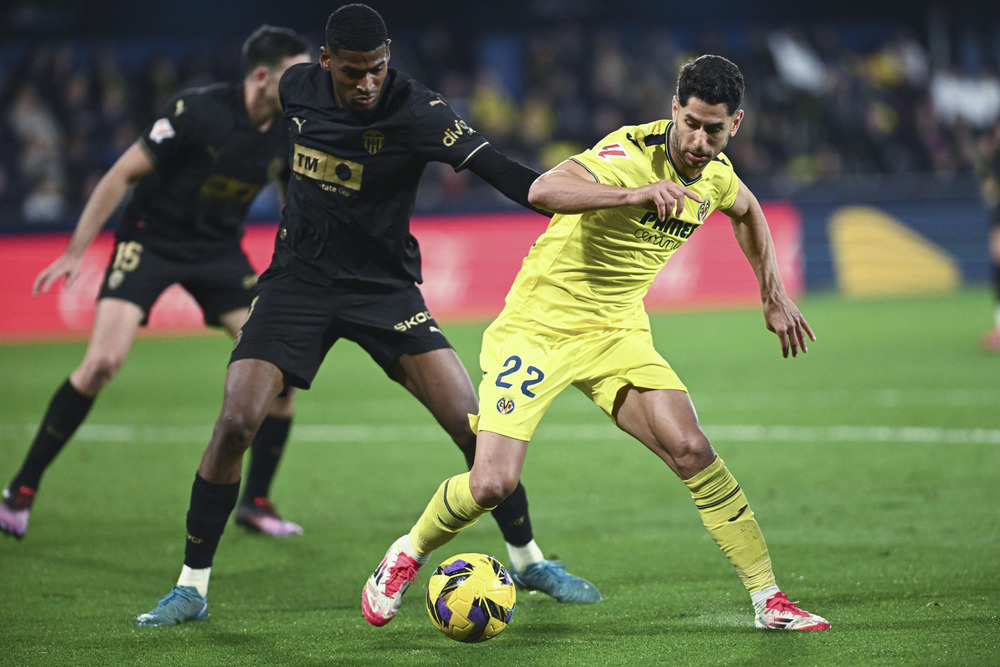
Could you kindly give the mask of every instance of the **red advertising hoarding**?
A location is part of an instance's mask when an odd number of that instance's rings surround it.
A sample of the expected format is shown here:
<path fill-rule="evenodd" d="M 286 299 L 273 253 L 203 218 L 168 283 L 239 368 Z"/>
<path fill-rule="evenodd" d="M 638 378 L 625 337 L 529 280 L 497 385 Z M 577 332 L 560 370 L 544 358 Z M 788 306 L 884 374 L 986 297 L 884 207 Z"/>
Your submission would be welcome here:
<path fill-rule="evenodd" d="M 508 288 L 533 242 L 545 229 L 548 220 L 533 213 L 514 213 L 421 217 L 413 219 L 411 228 L 422 247 L 424 283 L 422 287 L 430 312 L 441 320 L 488 319 L 500 312 Z M 88 249 L 78 281 L 69 289 L 60 282 L 47 294 L 31 297 L 33 279 L 64 250 L 70 234 L 49 234 L 0 236 L 0 341 L 86 337 L 92 324 L 96 297 L 113 245 L 112 234 L 104 231 Z M 645 301 L 650 312 L 667 308 L 748 304 L 759 301 L 757 282 L 734 237 L 729 219 L 716 212 L 671 260 L 654 283 Z M 793 205 L 773 203 L 764 205 L 786 287 L 793 296 L 801 291 L 803 274 L 799 212 Z M 161 333 L 199 331 L 203 326 L 201 313 L 193 299 L 176 284 L 162 295 L 152 309 L 148 330 Z M 270 260 L 276 226 L 272 224 L 249 225 L 243 244 L 255 268 L 262 272 Z"/>

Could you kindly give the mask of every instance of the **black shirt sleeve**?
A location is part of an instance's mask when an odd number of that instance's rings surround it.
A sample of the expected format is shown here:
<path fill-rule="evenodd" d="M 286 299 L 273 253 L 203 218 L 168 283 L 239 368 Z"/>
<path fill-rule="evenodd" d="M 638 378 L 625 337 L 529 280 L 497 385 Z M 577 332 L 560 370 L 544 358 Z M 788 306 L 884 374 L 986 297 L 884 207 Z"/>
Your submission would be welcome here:
<path fill-rule="evenodd" d="M 157 118 L 140 136 L 143 146 L 159 165 L 169 163 L 200 140 L 198 134 L 200 127 L 199 118 L 201 107 L 197 96 L 184 91 L 175 95 L 163 108 Z"/>
<path fill-rule="evenodd" d="M 508 158 L 491 145 L 488 144 L 475 153 L 468 163 L 467 168 L 480 177 L 510 199 L 524 206 L 549 217 L 554 214 L 534 207 L 528 201 L 528 192 L 531 185 L 539 176 L 537 172 Z"/>
<path fill-rule="evenodd" d="M 478 151 L 488 144 L 487 140 L 458 116 L 447 101 L 430 91 L 421 91 L 422 94 L 415 94 L 408 106 L 411 120 L 407 129 L 408 137 L 406 141 L 413 150 L 429 161 L 447 162 L 457 171 L 467 168 L 470 160 Z"/>

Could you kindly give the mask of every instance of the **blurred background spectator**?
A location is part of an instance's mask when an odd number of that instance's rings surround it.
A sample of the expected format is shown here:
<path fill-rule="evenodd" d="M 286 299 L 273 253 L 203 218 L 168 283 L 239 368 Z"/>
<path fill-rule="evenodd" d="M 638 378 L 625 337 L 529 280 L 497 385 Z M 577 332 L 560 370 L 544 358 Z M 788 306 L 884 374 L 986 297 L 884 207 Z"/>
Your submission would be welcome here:
<path fill-rule="evenodd" d="M 386 18 L 393 39 L 392 65 L 417 77 L 449 98 L 467 120 L 509 155 L 539 170 L 545 170 L 623 124 L 668 117 L 677 67 L 689 57 L 712 51 L 734 59 L 747 77 L 746 120 L 728 152 L 741 176 L 761 197 L 782 196 L 839 179 L 921 175 L 940 180 L 973 179 L 977 144 L 993 131 L 1000 113 L 1000 15 L 985 5 L 839 2 L 836 14 L 821 15 L 796 3 L 774 2 L 767 10 L 725 0 L 713 4 L 636 2 L 604 3 L 593 0 L 488 3 L 475 12 L 456 2 L 372 2 Z M 321 44 L 326 17 L 339 3 L 298 2 L 293 9 L 257 1 L 171 4 L 142 6 L 111 0 L 82 3 L 53 0 L 13 0 L 0 13 L 0 229 L 70 228 L 96 181 L 179 88 L 239 77 L 238 44 L 260 23 L 291 25 Z M 420 213 L 506 208 L 511 204 L 473 177 L 433 164 L 424 179 Z M 274 221 L 279 214 L 276 194 L 266 191 L 254 205 L 252 217 Z"/>

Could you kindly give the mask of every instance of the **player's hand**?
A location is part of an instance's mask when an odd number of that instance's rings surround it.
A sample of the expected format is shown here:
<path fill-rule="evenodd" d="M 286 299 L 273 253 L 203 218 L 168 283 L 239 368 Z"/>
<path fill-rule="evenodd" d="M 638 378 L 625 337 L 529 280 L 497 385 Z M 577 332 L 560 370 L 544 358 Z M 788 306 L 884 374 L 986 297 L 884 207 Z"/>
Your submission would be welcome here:
<path fill-rule="evenodd" d="M 47 293 L 53 284 L 60 278 L 65 278 L 65 284 L 68 288 L 74 283 L 81 271 L 82 259 L 63 254 L 36 276 L 33 286 L 33 296 L 37 297 L 39 292 Z"/>
<path fill-rule="evenodd" d="M 656 211 L 660 220 L 666 220 L 671 217 L 678 217 L 684 211 L 684 198 L 687 197 L 698 203 L 703 201 L 698 195 L 689 189 L 672 181 L 662 180 L 633 190 L 633 204 L 643 206 L 648 209 Z"/>
<path fill-rule="evenodd" d="M 787 358 L 790 350 L 792 357 L 797 357 L 800 349 L 804 353 L 808 352 L 806 337 L 815 342 L 816 338 L 807 321 L 792 301 L 786 295 L 778 298 L 765 301 L 764 306 L 764 313 L 766 325 L 769 330 L 777 334 L 781 345 L 783 357 Z"/>

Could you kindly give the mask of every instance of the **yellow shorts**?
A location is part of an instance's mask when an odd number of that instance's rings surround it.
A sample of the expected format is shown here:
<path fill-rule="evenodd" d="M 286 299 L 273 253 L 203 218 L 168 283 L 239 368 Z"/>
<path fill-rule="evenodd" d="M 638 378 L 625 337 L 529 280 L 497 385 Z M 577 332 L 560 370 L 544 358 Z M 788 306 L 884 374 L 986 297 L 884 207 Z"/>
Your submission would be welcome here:
<path fill-rule="evenodd" d="M 672 368 L 654 349 L 650 331 L 643 329 L 611 329 L 578 333 L 550 329 L 518 316 L 504 315 L 485 331 L 480 359 L 483 375 L 479 390 L 479 415 L 469 415 L 473 431 L 484 430 L 529 442 L 542 418 L 557 395 L 570 384 L 578 388 L 611 417 L 618 391 L 627 386 L 649 389 L 687 390 Z"/>

